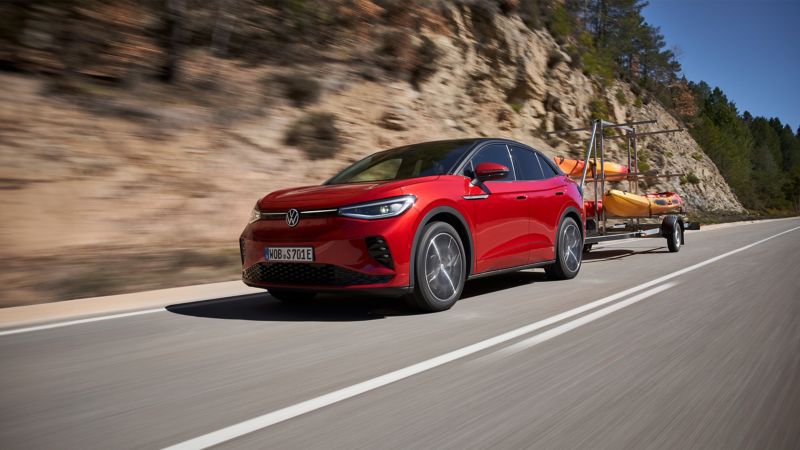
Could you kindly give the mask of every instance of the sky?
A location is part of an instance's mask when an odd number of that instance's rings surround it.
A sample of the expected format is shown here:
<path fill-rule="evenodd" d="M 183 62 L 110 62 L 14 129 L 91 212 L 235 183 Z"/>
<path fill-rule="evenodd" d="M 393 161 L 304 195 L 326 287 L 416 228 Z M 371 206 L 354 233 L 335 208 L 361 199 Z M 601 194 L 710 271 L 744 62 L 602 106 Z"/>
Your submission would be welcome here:
<path fill-rule="evenodd" d="M 740 112 L 749 111 L 753 116 L 778 117 L 784 125 L 788 123 L 795 133 L 800 123 L 800 0 L 650 0 L 650 4 L 642 12 L 647 22 L 660 28 L 668 47 L 677 44 L 683 49 L 684 54 L 680 61 L 686 78 L 691 81 L 706 81 L 712 88 L 719 87 Z"/>

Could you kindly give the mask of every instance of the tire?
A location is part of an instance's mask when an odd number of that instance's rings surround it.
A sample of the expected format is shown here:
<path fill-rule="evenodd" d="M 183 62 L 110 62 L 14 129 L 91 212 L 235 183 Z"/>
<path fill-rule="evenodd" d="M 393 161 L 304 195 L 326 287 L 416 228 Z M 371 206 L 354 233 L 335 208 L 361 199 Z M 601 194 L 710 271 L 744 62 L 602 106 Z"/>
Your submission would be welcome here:
<path fill-rule="evenodd" d="M 425 226 L 421 234 L 415 258 L 412 262 L 415 266 L 415 283 L 414 291 L 406 296 L 406 302 L 413 308 L 431 312 L 437 312 L 450 309 L 456 302 L 463 291 L 467 270 L 464 246 L 456 230 L 450 225 L 444 222 L 434 222 Z"/>
<path fill-rule="evenodd" d="M 582 261 L 582 253 L 583 241 L 581 237 L 580 229 L 574 219 L 566 216 L 559 226 L 556 242 L 556 250 L 555 254 L 556 258 L 554 264 L 545 268 L 545 271 L 550 278 L 557 280 L 573 279 L 579 272 Z"/>
<path fill-rule="evenodd" d="M 313 299 L 317 294 L 312 292 L 300 292 L 288 291 L 277 289 L 268 289 L 269 294 L 273 297 L 281 301 L 291 303 L 299 303 L 308 301 Z"/>
<path fill-rule="evenodd" d="M 666 237 L 668 248 L 670 252 L 678 252 L 683 244 L 683 234 L 681 229 L 680 222 L 676 220 L 674 224 L 673 229 Z"/>

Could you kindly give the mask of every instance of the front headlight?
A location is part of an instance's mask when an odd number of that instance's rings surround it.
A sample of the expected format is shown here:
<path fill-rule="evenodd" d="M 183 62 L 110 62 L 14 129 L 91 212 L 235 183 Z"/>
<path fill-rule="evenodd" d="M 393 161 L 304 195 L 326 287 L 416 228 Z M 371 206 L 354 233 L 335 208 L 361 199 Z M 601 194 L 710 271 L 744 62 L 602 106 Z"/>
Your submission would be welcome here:
<path fill-rule="evenodd" d="M 339 207 L 339 214 L 346 217 L 368 220 L 380 219 L 398 216 L 402 214 L 414 204 L 417 198 L 412 195 L 408 195 L 343 207 Z"/>
<path fill-rule="evenodd" d="M 249 224 L 252 224 L 257 221 L 261 219 L 261 213 L 259 209 L 258 208 L 258 204 L 256 204 L 254 208 L 251 212 L 249 220 Z"/>

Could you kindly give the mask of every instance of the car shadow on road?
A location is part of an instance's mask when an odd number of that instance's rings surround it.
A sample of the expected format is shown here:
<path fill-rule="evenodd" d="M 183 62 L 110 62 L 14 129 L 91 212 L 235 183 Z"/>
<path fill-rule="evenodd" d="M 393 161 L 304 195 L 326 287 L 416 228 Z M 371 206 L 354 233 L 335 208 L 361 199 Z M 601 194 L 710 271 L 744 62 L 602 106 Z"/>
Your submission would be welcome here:
<path fill-rule="evenodd" d="M 534 271 L 529 270 L 498 275 L 467 281 L 465 287 L 461 296 L 461 300 L 472 297 L 494 293 L 499 293 L 504 290 L 531 284 L 538 282 L 547 282 L 551 281 L 542 269 L 538 269 Z"/>
<path fill-rule="evenodd" d="M 368 296 L 336 295 L 320 295 L 312 300 L 299 303 L 290 303 L 279 301 L 264 291 L 264 293 L 198 302 L 170 305 L 166 309 L 172 313 L 195 317 L 230 320 L 293 322 L 346 322 L 382 319 L 386 317 L 419 314 L 404 304 L 403 299 Z"/>
<path fill-rule="evenodd" d="M 609 250 L 594 250 L 588 253 L 583 253 L 583 263 L 589 263 L 622 259 L 627 258 L 632 256 L 648 254 L 669 253 L 665 246 L 641 251 L 619 249 Z"/>
<path fill-rule="evenodd" d="M 276 322 L 347 322 L 383 319 L 389 317 L 425 314 L 406 305 L 402 298 L 392 298 L 363 295 L 320 295 L 313 300 L 300 303 L 289 303 L 280 301 L 265 292 L 260 294 L 255 294 L 204 301 L 171 305 L 166 308 L 170 312 L 181 315 L 212 319 Z M 549 281 L 544 272 L 524 271 L 467 281 L 461 299 L 499 292 L 503 290 L 534 283 Z"/>

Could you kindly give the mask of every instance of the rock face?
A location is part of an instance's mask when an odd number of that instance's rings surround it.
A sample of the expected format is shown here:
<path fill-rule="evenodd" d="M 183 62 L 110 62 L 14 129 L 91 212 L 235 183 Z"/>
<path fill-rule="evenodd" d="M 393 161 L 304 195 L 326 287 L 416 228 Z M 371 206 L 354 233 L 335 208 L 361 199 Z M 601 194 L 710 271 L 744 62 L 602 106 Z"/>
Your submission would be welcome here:
<path fill-rule="evenodd" d="M 606 88 L 569 65 L 568 57 L 548 68 L 548 55 L 560 47 L 547 32 L 528 30 L 520 20 L 500 15 L 483 18 L 464 8 L 453 11 L 451 31 L 447 36 L 423 29 L 421 33 L 439 49 L 434 72 L 419 82 L 389 81 L 381 74 L 364 78 L 362 68 L 352 68 L 345 62 L 325 62 L 303 70 L 329 83 L 313 110 L 335 114 L 343 150 L 331 159 L 309 160 L 301 149 L 286 144 L 287 130 L 308 112 L 278 99 L 241 118 L 220 119 L 207 109 L 163 106 L 154 119 L 134 121 L 116 116 L 108 118 L 44 96 L 40 80 L 0 73 L 0 119 L 9 126 L 0 130 L 0 177 L 7 186 L 0 197 L 0 248 L 4 256 L 42 254 L 75 245 L 150 245 L 160 243 L 203 246 L 211 242 L 235 242 L 255 201 L 272 190 L 320 183 L 353 162 L 379 150 L 422 141 L 485 136 L 508 138 L 528 144 L 550 156 L 578 157 L 584 153 L 588 132 L 547 138 L 544 131 L 588 126 L 592 116 L 592 101 L 606 102 L 608 119 L 619 122 L 658 119 L 658 124 L 639 127 L 640 132 L 682 127 L 656 100 L 643 107 L 634 106 L 635 95 L 621 80 Z M 661 173 L 692 172 L 701 182 L 681 184 L 677 177 L 640 188 L 647 191 L 675 191 L 684 198 L 687 210 L 744 210 L 715 167 L 687 133 L 644 138 L 639 147 L 649 155 L 646 162 Z M 263 96 L 256 81 L 265 73 L 285 70 L 279 67 L 241 68 L 242 84 L 253 84 L 253 98 Z M 609 140 L 605 146 L 607 159 L 627 163 L 626 149 L 621 140 Z M 618 101 L 617 89 L 623 92 L 627 102 Z"/>

